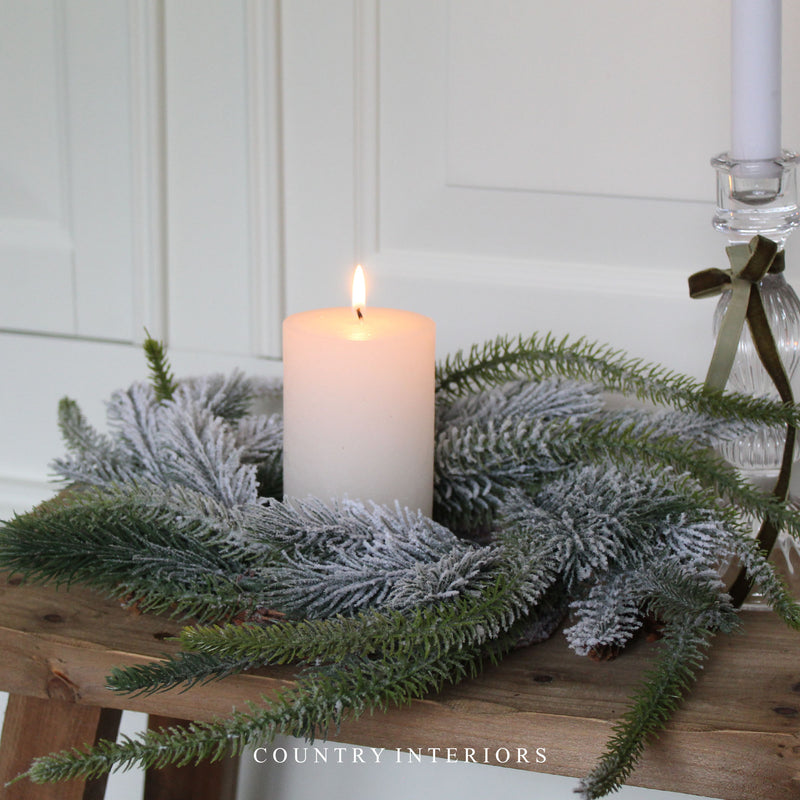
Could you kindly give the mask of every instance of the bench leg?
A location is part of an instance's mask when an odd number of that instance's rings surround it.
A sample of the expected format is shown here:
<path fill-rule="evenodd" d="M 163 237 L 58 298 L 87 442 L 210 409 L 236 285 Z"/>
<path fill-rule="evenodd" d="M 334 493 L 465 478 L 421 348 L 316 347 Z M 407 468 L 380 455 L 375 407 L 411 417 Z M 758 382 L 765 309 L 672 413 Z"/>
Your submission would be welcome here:
<path fill-rule="evenodd" d="M 78 704 L 59 699 L 43 699 L 11 694 L 8 701 L 0 744 L 0 790 L 3 800 L 102 800 L 105 791 L 106 777 L 87 782 L 74 780 L 53 784 L 34 784 L 26 779 L 4 789 L 4 784 L 28 769 L 33 758 L 61 750 L 96 743 L 100 738 L 116 739 L 121 712 L 115 709 L 106 709 Z"/>
<path fill-rule="evenodd" d="M 145 782 L 144 800 L 234 800 L 237 786 L 239 757 L 231 757 L 212 763 L 205 762 L 195 766 L 191 765 L 182 767 L 169 766 L 156 770 L 150 770 L 146 773 Z M 179 727 L 185 725 L 186 721 L 150 714 L 148 728 L 155 730 L 167 727 Z"/>

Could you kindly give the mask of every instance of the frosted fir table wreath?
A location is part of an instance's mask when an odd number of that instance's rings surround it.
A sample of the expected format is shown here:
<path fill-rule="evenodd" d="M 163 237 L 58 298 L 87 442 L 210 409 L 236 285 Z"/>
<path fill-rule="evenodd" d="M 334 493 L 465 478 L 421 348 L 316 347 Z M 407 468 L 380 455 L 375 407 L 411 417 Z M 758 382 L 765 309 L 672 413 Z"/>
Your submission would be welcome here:
<path fill-rule="evenodd" d="M 280 398 L 281 386 L 238 374 L 175 381 L 159 343 L 145 342 L 153 380 L 114 393 L 108 404 L 109 435 L 96 431 L 69 398 L 60 402 L 59 421 L 69 454 L 55 462 L 56 472 L 71 485 L 60 497 L 6 523 L 0 531 L 0 566 L 38 580 L 81 583 L 150 611 L 200 619 L 181 633 L 181 655 L 150 665 L 115 669 L 107 682 L 120 693 L 147 693 L 209 681 L 258 666 L 289 663 L 304 665 L 296 684 L 274 699 L 219 721 L 160 731 L 37 759 L 24 776 L 37 783 L 93 776 L 138 763 L 147 767 L 221 757 L 284 733 L 309 739 L 325 735 L 346 718 L 408 702 L 478 671 L 518 644 L 546 638 L 567 615 L 565 636 L 577 655 L 619 652 L 651 614 L 664 624 L 654 665 L 593 770 L 580 784 L 585 798 L 601 797 L 625 782 L 652 733 L 660 729 L 689 686 L 714 633 L 735 630 L 738 616 L 719 577 L 719 561 L 737 556 L 777 613 L 791 626 L 800 629 L 800 609 L 745 529 L 744 514 L 766 515 L 790 535 L 800 537 L 800 513 L 745 484 L 711 449 L 713 442 L 756 424 L 797 424 L 799 407 L 704 390 L 699 384 L 595 344 L 536 336 L 496 340 L 444 361 L 437 369 L 434 518 L 402 509 L 344 501 L 332 509 L 318 501 L 282 502 L 282 418 L 258 407 Z M 607 409 L 603 393 L 625 394 L 672 410 Z"/>

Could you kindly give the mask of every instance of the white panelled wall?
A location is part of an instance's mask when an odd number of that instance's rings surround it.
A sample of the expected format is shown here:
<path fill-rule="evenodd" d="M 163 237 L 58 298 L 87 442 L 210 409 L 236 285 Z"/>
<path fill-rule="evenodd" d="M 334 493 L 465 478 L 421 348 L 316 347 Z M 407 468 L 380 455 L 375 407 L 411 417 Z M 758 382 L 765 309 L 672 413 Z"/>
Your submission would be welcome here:
<path fill-rule="evenodd" d="M 280 323 L 287 312 L 347 303 L 350 270 L 358 260 L 367 266 L 372 304 L 414 309 L 436 319 L 439 355 L 501 333 L 551 331 L 607 341 L 636 355 L 700 377 L 709 358 L 712 303 L 688 300 L 685 277 L 699 267 L 724 266 L 723 242 L 710 226 L 715 181 L 708 159 L 728 147 L 728 4 L 723 0 L 604 0 L 111 0 L 0 0 L 0 365 L 0 517 L 26 509 L 49 493 L 48 462 L 61 451 L 55 417 L 58 398 L 71 395 L 100 426 L 108 393 L 146 375 L 139 345 L 145 329 L 167 340 L 177 375 L 233 369 L 280 375 Z M 502 791 L 568 798 L 574 781 L 492 768 L 431 764 L 419 769 L 248 767 L 239 796 L 301 798 L 319 790 L 331 796 L 407 797 L 410 792 L 462 799 Z M 784 144 L 800 146 L 800 104 L 789 79 L 784 81 Z M 784 40 L 800 32 L 800 4 L 784 3 Z M 798 49 L 784 47 L 784 75 L 800 74 Z M 665 795 L 629 789 L 621 797 L 654 798 Z M 795 271 L 790 243 L 788 277 Z"/>

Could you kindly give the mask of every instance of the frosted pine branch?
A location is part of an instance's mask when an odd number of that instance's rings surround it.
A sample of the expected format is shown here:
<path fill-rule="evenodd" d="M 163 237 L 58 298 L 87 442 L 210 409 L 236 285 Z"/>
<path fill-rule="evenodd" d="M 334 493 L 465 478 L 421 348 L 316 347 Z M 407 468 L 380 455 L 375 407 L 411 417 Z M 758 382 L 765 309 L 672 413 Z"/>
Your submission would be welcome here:
<path fill-rule="evenodd" d="M 512 380 L 524 379 L 538 381 L 554 376 L 597 384 L 610 391 L 687 411 L 694 410 L 714 416 L 760 422 L 766 424 L 797 424 L 800 419 L 800 409 L 768 400 L 741 395 L 705 392 L 700 382 L 639 359 L 631 358 L 620 350 L 582 338 L 572 341 L 567 336 L 559 340 L 551 334 L 513 338 L 501 336 L 480 346 L 473 346 L 468 353 L 459 351 L 437 367 L 437 390 L 445 397 L 457 397 L 469 393 L 482 391 Z"/>
<path fill-rule="evenodd" d="M 315 618 L 339 613 L 349 614 L 366 607 L 409 608 L 444 598 L 453 598 L 476 590 L 495 558 L 492 548 L 478 548 L 457 538 L 448 530 L 420 513 L 346 501 L 331 509 L 317 500 L 272 503 L 249 514 L 248 522 L 257 540 L 273 551 L 272 563 L 257 570 L 264 584 L 271 587 L 270 603 L 286 613 Z"/>

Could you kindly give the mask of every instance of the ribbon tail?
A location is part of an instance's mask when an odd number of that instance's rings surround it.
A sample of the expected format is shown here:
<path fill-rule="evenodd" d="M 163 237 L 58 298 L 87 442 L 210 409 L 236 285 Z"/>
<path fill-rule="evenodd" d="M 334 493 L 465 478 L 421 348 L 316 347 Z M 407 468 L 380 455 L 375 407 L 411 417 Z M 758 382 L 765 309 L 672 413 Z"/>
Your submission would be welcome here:
<path fill-rule="evenodd" d="M 705 381 L 705 391 L 723 391 L 727 383 L 735 358 L 748 309 L 752 284 L 748 281 L 737 278 L 732 278 L 732 294 L 721 325 Z"/>
<path fill-rule="evenodd" d="M 763 365 L 774 384 L 782 401 L 788 404 L 794 403 L 792 389 L 775 342 L 763 304 L 758 284 L 753 284 L 748 300 L 746 318 L 756 350 Z"/>
<path fill-rule="evenodd" d="M 794 426 L 788 426 L 781 467 L 778 479 L 772 493 L 779 501 L 784 501 L 788 494 L 788 486 L 790 481 L 796 438 L 796 430 Z M 739 572 L 728 590 L 734 608 L 740 608 L 753 588 L 754 582 L 743 567 Z M 771 552 L 777 540 L 780 531 L 769 516 L 766 516 L 760 527 L 756 540 L 761 551 L 768 556 Z"/>
<path fill-rule="evenodd" d="M 758 286 L 754 284 L 748 301 L 747 322 L 760 359 L 778 391 L 781 400 L 785 403 L 794 403 L 793 392 L 774 340 L 765 311 Z M 784 502 L 788 495 L 794 456 L 796 437 L 796 427 L 788 425 L 780 470 L 772 494 L 779 502 Z M 756 540 L 761 550 L 769 555 L 774 546 L 780 531 L 768 515 L 760 527 Z M 754 583 L 743 568 L 737 576 L 729 590 L 734 606 L 738 608 L 743 604 Z"/>

